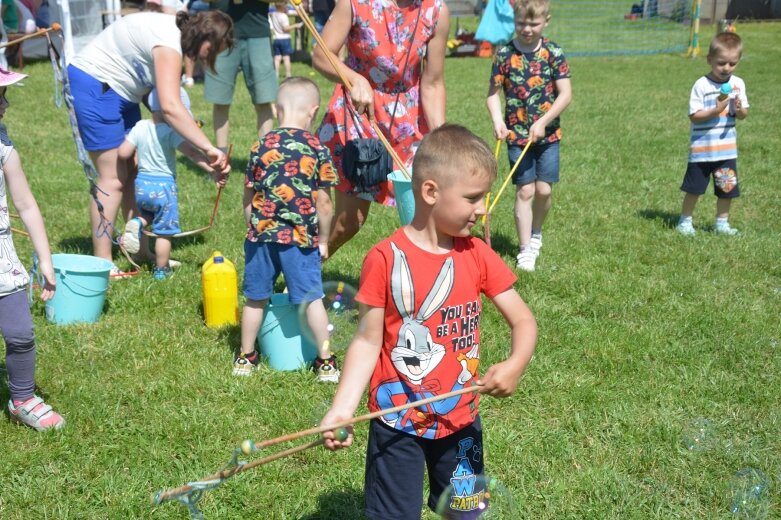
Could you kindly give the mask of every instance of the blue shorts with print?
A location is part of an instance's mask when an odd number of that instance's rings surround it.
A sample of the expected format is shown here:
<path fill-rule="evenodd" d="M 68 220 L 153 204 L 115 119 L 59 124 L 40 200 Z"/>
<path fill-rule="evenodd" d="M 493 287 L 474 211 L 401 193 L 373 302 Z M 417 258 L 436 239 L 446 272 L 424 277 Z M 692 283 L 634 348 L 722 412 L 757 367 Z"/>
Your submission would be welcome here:
<path fill-rule="evenodd" d="M 681 188 L 684 192 L 695 195 L 701 195 L 705 193 L 712 175 L 714 180 L 714 195 L 718 198 L 737 198 L 740 194 L 737 170 L 737 160 L 736 158 L 710 162 L 689 162 L 686 171 Z"/>
<path fill-rule="evenodd" d="M 290 38 L 285 38 L 283 39 L 274 40 L 272 44 L 272 48 L 273 56 L 292 56 L 293 52 L 292 46 Z"/>
<path fill-rule="evenodd" d="M 266 242 L 253 242 L 245 239 L 245 267 L 243 289 L 245 296 L 249 299 L 258 301 L 270 298 L 274 291 L 274 285 L 281 272 L 284 276 L 290 303 L 295 304 L 314 301 L 323 297 L 323 291 L 320 254 L 318 248 L 301 248 L 295 245 Z"/>
<path fill-rule="evenodd" d="M 512 178 L 513 184 L 521 186 L 538 181 L 542 181 L 551 184 L 559 182 L 559 142 L 553 143 L 536 143 L 532 145 L 514 173 Z M 523 150 L 521 146 L 512 145 L 508 147 L 508 156 L 511 169 L 515 164 Z"/>
<path fill-rule="evenodd" d="M 481 490 L 475 487 L 473 478 L 484 473 L 483 444 L 481 421 L 479 415 L 472 424 L 448 436 L 435 439 L 426 439 L 397 430 L 378 420 L 371 420 L 367 448 L 365 478 L 365 515 L 372 520 L 388 520 L 420 518 L 423 504 L 424 482 L 424 467 L 428 472 L 430 494 L 427 503 L 431 510 L 436 510 L 440 496 L 451 483 L 470 496 L 478 495 Z M 476 519 L 475 511 L 456 511 L 451 508 L 443 518 L 454 519 Z"/>
<path fill-rule="evenodd" d="M 69 65 L 67 70 L 70 83 L 79 130 L 82 140 L 87 151 L 99 151 L 117 148 L 124 140 L 126 134 L 141 118 L 140 106 L 123 98 L 106 84 L 102 83 L 79 68 Z"/>
<path fill-rule="evenodd" d="M 135 182 L 135 196 L 137 205 L 142 215 L 147 221 L 151 221 L 151 230 L 156 234 L 165 236 L 180 233 L 178 205 L 178 193 L 175 179 L 169 176 L 156 176 L 139 172 Z"/>

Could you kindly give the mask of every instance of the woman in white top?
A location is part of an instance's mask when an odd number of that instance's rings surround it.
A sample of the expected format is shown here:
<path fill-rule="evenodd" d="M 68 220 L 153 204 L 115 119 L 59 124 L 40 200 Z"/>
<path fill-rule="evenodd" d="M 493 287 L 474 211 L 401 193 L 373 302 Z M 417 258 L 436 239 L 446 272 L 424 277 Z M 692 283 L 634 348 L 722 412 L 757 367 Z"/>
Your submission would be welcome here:
<path fill-rule="evenodd" d="M 129 220 L 135 210 L 133 167 L 118 158 L 117 148 L 124 140 L 125 135 L 141 117 L 139 103 L 153 87 L 157 89 L 162 112 L 166 121 L 177 133 L 207 156 L 211 165 L 226 175 L 230 169 L 225 153 L 212 145 L 181 102 L 179 88 L 183 56 L 202 60 L 212 69 L 217 54 L 233 45 L 233 28 L 231 18 L 219 11 L 208 11 L 192 16 L 183 11 L 174 16 L 158 13 L 137 13 L 122 18 L 109 26 L 75 56 L 68 69 L 80 135 L 98 174 L 98 199 L 103 208 L 103 215 L 113 226 L 121 205 L 125 221 Z M 93 255 L 112 260 L 110 231 L 101 230 L 101 218 L 94 201 L 91 208 Z"/>

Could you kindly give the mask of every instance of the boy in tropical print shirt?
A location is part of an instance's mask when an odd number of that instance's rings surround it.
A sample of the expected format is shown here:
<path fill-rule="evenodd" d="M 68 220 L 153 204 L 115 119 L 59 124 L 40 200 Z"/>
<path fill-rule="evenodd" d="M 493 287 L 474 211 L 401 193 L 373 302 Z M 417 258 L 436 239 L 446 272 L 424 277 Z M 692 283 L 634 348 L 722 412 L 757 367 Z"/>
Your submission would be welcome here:
<path fill-rule="evenodd" d="M 513 174 L 513 182 L 516 186 L 515 219 L 520 249 L 516 258 L 518 269 L 533 271 L 542 246 L 542 227 L 551 206 L 552 184 L 559 182 L 559 143 L 561 136 L 559 117 L 571 101 L 570 71 L 562 49 L 541 34 L 550 21 L 549 0 L 517 0 L 514 11 L 516 36 L 511 42 L 498 50 L 494 60 L 486 104 L 491 117 L 496 138 L 506 140 L 511 168 L 521 156 L 523 148 L 531 141 L 532 145 Z M 500 89 L 505 94 L 505 108 L 502 112 Z"/>
<path fill-rule="evenodd" d="M 320 263 L 328 256 L 327 238 L 330 234 L 332 207 L 329 190 L 339 181 L 329 152 L 310 131 L 319 108 L 320 96 L 318 87 L 309 79 L 292 76 L 280 85 L 277 98 L 277 110 L 280 126 L 267 134 L 252 147 L 246 173 L 244 197 L 245 217 L 248 227 L 245 243 L 245 270 L 243 288 L 246 299 L 241 325 L 241 349 L 234 363 L 233 374 L 241 376 L 250 375 L 257 367 L 259 355 L 254 348 L 266 304 L 273 293 L 274 284 L 281 272 L 284 276 L 291 305 L 307 303 L 307 320 L 317 344 L 318 354 L 314 367 L 321 381 L 338 381 L 339 372 L 328 345 L 328 317 L 322 302 L 323 293 Z"/>

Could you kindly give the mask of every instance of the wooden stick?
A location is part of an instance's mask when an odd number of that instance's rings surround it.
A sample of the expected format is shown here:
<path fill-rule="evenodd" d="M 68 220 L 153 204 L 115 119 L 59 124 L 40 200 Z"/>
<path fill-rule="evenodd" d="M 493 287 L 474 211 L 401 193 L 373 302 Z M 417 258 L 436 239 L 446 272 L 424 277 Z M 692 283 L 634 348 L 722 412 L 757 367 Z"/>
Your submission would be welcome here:
<path fill-rule="evenodd" d="M 497 194 L 494 197 L 491 205 L 488 211 L 489 215 L 492 212 L 498 201 L 501 195 L 510 181 L 515 171 L 520 164 L 530 147 L 533 141 L 528 140 L 521 154 L 513 166 L 508 175 Z"/>
<path fill-rule="evenodd" d="M 319 45 L 334 70 L 348 90 L 352 91 L 352 84 L 342 73 L 335 56 L 325 44 L 308 15 L 301 4 L 301 0 L 291 0 L 296 12 Z M 375 120 L 369 117 L 369 122 L 377 136 L 384 146 L 407 180 L 412 179 L 405 165 L 400 159 L 395 151 L 381 131 Z M 394 106 L 394 111 L 398 108 Z"/>
<path fill-rule="evenodd" d="M 61 28 L 60 24 L 55 22 L 56 23 L 52 23 L 51 27 L 38 29 L 36 32 L 28 34 L 17 39 L 0 44 L 0 49 L 13 46 L 21 43 L 29 39 L 30 39 L 42 36 L 51 31 L 59 31 Z"/>
<path fill-rule="evenodd" d="M 371 420 L 387 414 L 407 410 L 467 393 L 479 391 L 479 386 L 475 385 L 413 402 L 351 418 L 336 424 L 320 426 L 285 435 L 265 441 L 254 443 L 254 451 L 284 442 L 295 440 L 307 436 L 334 430 L 361 422 Z M 320 438 L 309 443 L 288 449 L 252 462 L 215 473 L 201 480 L 205 482 L 225 479 L 252 468 L 324 443 L 324 439 Z M 156 505 L 191 491 L 195 488 L 188 484 L 180 487 L 157 493 L 152 497 L 152 502 Z"/>
<path fill-rule="evenodd" d="M 498 163 L 499 154 L 500 152 L 501 140 L 497 138 L 495 148 L 495 159 Z M 489 190 L 486 196 L 485 204 L 488 209 L 491 196 L 491 191 Z M 482 217 L 482 224 L 485 226 L 488 219 L 488 212 Z M 490 232 L 486 234 L 490 237 Z M 485 241 L 489 242 L 490 238 Z"/>
<path fill-rule="evenodd" d="M 11 227 L 11 231 L 21 235 L 29 237 L 31 235 L 26 231 L 22 230 Z"/>

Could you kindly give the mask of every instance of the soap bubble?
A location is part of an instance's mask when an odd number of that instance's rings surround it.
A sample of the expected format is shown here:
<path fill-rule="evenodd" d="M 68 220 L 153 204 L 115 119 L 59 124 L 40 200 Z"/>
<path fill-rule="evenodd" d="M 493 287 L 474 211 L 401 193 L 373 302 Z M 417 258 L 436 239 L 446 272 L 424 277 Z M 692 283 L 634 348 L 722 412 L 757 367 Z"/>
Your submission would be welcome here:
<path fill-rule="evenodd" d="M 518 517 L 512 496 L 502 484 L 495 478 L 484 475 L 468 475 L 461 477 L 451 477 L 451 483 L 440 496 L 437 506 L 436 512 L 442 520 L 473 520 L 477 519 L 490 520 L 512 519 Z"/>
<path fill-rule="evenodd" d="M 323 295 L 322 300 L 328 319 L 327 329 L 330 339 L 330 350 L 337 351 L 345 349 L 349 344 L 357 329 L 358 321 L 358 308 L 355 300 L 356 290 L 348 283 L 341 281 L 325 281 L 323 285 Z M 303 302 L 298 309 L 298 314 L 300 329 L 304 338 L 313 344 L 317 345 L 314 333 L 309 324 L 308 312 L 312 302 Z M 312 298 L 317 298 L 320 294 L 313 294 Z"/>
<path fill-rule="evenodd" d="M 684 447 L 690 451 L 702 451 L 711 447 L 715 439 L 715 428 L 710 420 L 705 418 L 696 418 L 683 430 L 681 439 Z"/>
<path fill-rule="evenodd" d="M 749 520 L 760 520 L 767 517 L 769 506 L 769 480 L 761 471 L 753 468 L 746 468 L 739 471 L 731 478 L 729 490 L 730 511 L 741 518 Z"/>

